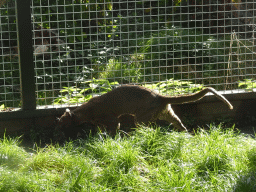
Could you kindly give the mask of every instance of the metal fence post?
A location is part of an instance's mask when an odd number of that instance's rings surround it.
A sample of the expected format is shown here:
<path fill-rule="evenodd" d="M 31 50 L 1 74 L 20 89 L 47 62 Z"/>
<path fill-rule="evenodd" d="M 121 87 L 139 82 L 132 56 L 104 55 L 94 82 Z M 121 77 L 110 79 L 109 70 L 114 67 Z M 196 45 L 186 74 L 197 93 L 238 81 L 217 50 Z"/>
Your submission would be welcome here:
<path fill-rule="evenodd" d="M 17 0 L 16 5 L 17 20 L 18 34 L 18 45 L 19 55 L 20 77 L 22 105 L 22 109 L 25 110 L 32 110 L 36 109 L 35 85 L 34 74 L 33 52 L 32 43 L 32 32 L 31 17 L 30 0 Z"/>

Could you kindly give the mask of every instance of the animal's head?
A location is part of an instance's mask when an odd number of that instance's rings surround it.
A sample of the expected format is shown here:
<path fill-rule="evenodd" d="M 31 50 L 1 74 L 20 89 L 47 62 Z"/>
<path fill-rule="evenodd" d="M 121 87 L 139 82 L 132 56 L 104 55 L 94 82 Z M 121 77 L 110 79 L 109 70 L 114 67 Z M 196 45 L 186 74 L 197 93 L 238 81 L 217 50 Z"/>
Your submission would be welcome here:
<path fill-rule="evenodd" d="M 66 111 L 61 117 L 57 119 L 57 125 L 56 129 L 61 130 L 71 127 L 73 124 L 74 126 L 75 120 L 74 122 L 75 115 L 68 109 L 66 109 Z"/>

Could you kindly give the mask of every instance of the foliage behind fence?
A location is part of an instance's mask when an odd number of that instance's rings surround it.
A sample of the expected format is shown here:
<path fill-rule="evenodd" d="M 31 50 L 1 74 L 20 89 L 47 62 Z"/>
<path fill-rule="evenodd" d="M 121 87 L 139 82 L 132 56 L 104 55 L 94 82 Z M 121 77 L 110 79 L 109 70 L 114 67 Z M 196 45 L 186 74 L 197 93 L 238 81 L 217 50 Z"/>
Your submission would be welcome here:
<path fill-rule="evenodd" d="M 202 84 L 214 87 L 221 90 L 238 88 L 238 80 L 253 79 L 255 71 L 255 52 L 254 39 L 256 4 L 251 0 L 161 0 L 142 1 L 98 0 L 89 1 L 63 0 L 50 1 L 38 0 L 32 0 L 31 9 L 33 32 L 34 57 L 37 105 L 52 104 L 65 96 L 67 102 L 73 96 L 63 91 L 64 87 L 70 87 L 84 89 L 90 85 L 86 82 L 96 79 L 104 79 L 110 82 L 143 84 L 164 81 L 168 79 L 190 81 L 196 84 Z M 8 107 L 16 107 L 20 105 L 19 90 L 19 75 L 15 7 L 15 0 L 10 0 L 1 6 L 1 26 L 0 30 L 1 38 L 0 98 L 3 104 Z M 83 96 L 91 93 L 84 91 Z M 80 92 L 74 90 L 72 94 Z"/>

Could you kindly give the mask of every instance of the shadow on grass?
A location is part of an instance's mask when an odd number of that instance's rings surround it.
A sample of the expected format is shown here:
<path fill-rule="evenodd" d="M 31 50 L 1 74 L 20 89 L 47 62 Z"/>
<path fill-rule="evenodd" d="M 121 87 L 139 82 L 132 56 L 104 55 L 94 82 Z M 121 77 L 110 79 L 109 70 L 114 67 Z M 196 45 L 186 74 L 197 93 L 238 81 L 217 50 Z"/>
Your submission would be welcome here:
<path fill-rule="evenodd" d="M 253 148 L 247 153 L 248 161 L 249 172 L 247 174 L 239 176 L 239 178 L 236 185 L 234 187 L 234 191 L 237 192 L 255 192 L 256 190 L 256 146 Z"/>

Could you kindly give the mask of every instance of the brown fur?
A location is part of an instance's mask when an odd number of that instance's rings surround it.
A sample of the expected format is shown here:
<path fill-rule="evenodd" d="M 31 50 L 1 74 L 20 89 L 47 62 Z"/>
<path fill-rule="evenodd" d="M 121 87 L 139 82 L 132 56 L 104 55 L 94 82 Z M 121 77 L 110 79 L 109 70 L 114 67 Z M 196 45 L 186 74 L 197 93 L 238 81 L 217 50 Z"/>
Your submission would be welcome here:
<path fill-rule="evenodd" d="M 145 123 L 152 122 L 158 119 L 165 120 L 174 125 L 179 131 L 187 130 L 178 117 L 172 109 L 170 104 L 179 104 L 191 102 L 198 100 L 205 96 L 208 92 L 212 93 L 228 105 L 231 110 L 234 107 L 221 95 L 217 93 L 215 89 L 209 87 L 204 89 L 199 92 L 190 95 L 180 96 L 164 96 L 160 95 L 149 89 L 139 86 L 126 85 L 117 88 L 101 96 L 96 97 L 92 98 L 89 102 L 83 104 L 71 112 L 67 111 L 62 115 L 58 123 L 60 127 L 66 127 L 79 125 L 85 122 L 90 122 L 96 125 L 103 125 L 109 133 L 113 133 L 119 125 L 119 117 L 124 114 L 130 114 L 134 116 L 136 123 Z"/>

